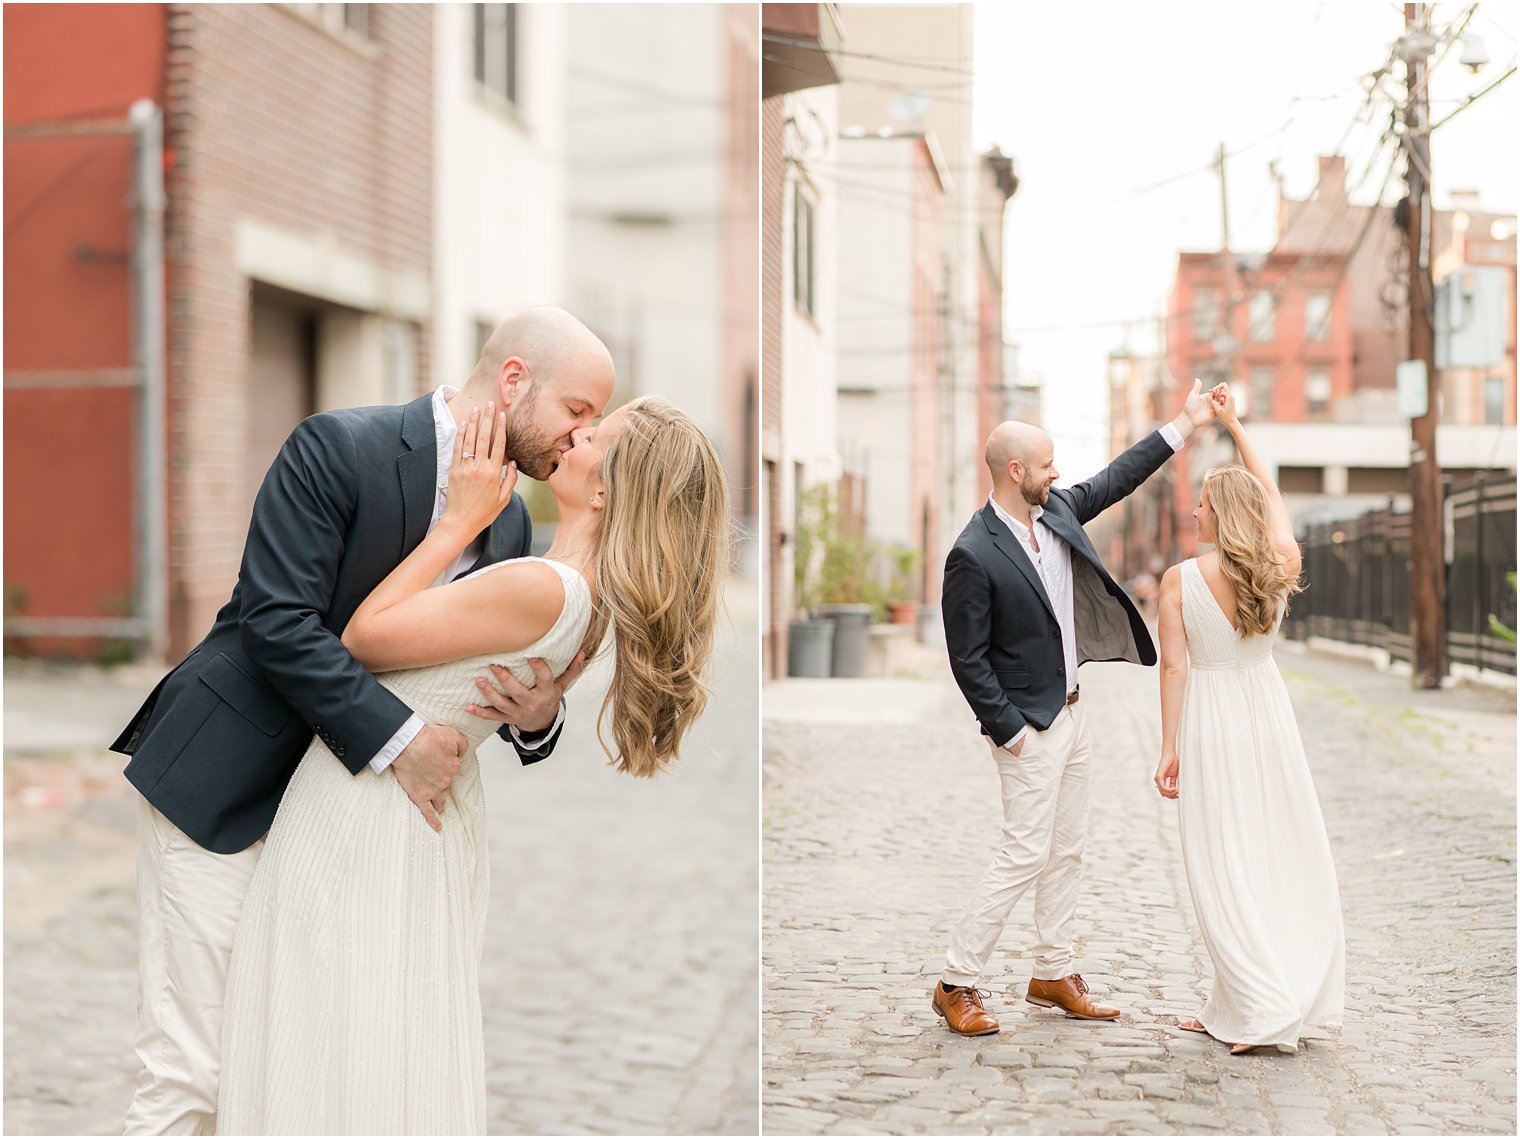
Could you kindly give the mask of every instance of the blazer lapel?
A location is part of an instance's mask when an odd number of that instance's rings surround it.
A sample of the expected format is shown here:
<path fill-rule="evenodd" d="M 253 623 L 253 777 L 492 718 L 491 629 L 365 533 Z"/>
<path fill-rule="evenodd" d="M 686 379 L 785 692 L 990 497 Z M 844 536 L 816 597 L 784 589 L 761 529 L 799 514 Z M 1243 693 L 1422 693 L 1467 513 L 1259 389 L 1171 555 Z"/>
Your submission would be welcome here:
<path fill-rule="evenodd" d="M 407 449 L 398 457 L 397 465 L 401 488 L 403 513 L 403 533 L 401 559 L 410 553 L 425 537 L 433 516 L 437 495 L 437 444 L 431 392 L 405 405 L 402 423 L 402 440 Z"/>
<path fill-rule="evenodd" d="M 508 560 L 515 556 L 515 547 L 508 542 L 508 525 L 499 520 L 485 530 L 485 541 L 481 555 L 468 572 L 473 572 L 485 566 Z"/>
<path fill-rule="evenodd" d="M 1042 517 L 1048 527 L 1067 543 L 1074 552 L 1086 556 L 1086 548 L 1088 544 L 1085 533 L 1079 525 L 1067 518 L 1065 514 L 1051 509 L 1047 506 Z"/>
<path fill-rule="evenodd" d="M 1040 576 L 1019 541 L 997 515 L 990 503 L 982 511 L 983 521 L 988 530 L 994 544 L 1026 578 L 1052 617 L 1056 617 L 1053 606 Z"/>

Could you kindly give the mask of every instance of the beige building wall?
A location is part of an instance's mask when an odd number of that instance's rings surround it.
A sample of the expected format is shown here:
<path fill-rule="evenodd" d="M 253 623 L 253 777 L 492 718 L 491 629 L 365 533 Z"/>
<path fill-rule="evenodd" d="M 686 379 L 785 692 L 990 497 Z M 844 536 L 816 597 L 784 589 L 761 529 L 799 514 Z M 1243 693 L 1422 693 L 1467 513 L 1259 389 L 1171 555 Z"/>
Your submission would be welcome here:
<path fill-rule="evenodd" d="M 973 7 L 968 4 L 935 5 L 843 5 L 841 11 L 849 53 L 843 57 L 839 121 L 844 130 L 920 132 L 932 140 L 945 183 L 940 242 L 948 319 L 942 340 L 943 370 L 938 430 L 943 492 L 938 522 L 940 549 L 948 548 L 977 504 L 981 445 L 977 408 L 979 279 L 977 163 L 972 134 Z M 841 190 L 843 207 L 851 207 L 849 188 Z"/>

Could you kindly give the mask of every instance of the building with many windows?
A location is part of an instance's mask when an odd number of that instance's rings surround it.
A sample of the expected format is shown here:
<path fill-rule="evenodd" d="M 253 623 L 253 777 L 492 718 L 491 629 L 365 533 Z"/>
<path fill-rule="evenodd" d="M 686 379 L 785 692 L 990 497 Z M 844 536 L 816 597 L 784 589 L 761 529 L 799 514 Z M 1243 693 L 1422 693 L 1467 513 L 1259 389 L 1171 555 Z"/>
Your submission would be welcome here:
<path fill-rule="evenodd" d="M 233 586 L 255 491 L 281 442 L 301 418 L 326 407 L 401 400 L 432 381 L 434 202 L 433 10 L 405 4 L 13 6 L 5 9 L 6 228 L 6 625 L 13 647 L 115 656 L 124 640 L 176 657 L 201 637 Z M 76 473 L 39 480 L 26 473 L 53 467 L 57 423 L 76 405 L 90 409 L 75 449 L 89 458 Z M 123 128 L 162 108 L 162 153 L 137 168 Z M 166 282 L 166 309 L 141 304 L 155 272 Z"/>
<path fill-rule="evenodd" d="M 1276 466 L 1278 478 L 1294 515 L 1355 512 L 1407 496 L 1409 424 L 1399 413 L 1394 371 L 1408 347 L 1407 319 L 1396 300 L 1403 285 L 1403 240 L 1394 208 L 1350 202 L 1342 157 L 1321 158 L 1317 190 L 1304 200 L 1283 198 L 1279 207 L 1279 239 L 1268 253 L 1186 252 L 1180 254 L 1167 316 L 1166 355 L 1172 377 L 1229 381 L 1263 451 Z M 1443 373 L 1437 461 L 1454 484 L 1469 482 L 1476 471 L 1514 468 L 1514 219 L 1468 211 L 1435 211 L 1437 278 L 1477 265 L 1506 273 L 1502 288 L 1489 301 L 1505 343 L 1493 366 Z M 1197 485 L 1206 462 L 1196 454 L 1178 457 L 1177 511 L 1179 519 L 1196 503 Z M 1188 528 L 1179 526 L 1186 556 Z"/>
<path fill-rule="evenodd" d="M 833 254 L 838 205 L 830 173 L 838 160 L 838 51 L 845 34 L 839 10 L 835 4 L 763 4 L 762 8 L 761 195 L 761 491 L 766 551 L 763 563 L 766 586 L 762 598 L 763 676 L 774 678 L 787 675 L 788 625 L 800 608 L 794 584 L 796 541 L 807 489 L 838 480 L 841 470 L 835 435 L 836 258 Z"/>
<path fill-rule="evenodd" d="M 627 396 L 654 389 L 693 411 L 719 441 L 740 510 L 752 509 L 756 366 L 753 79 L 758 55 L 753 6 L 640 7 L 631 27 L 617 11 L 532 4 L 28 5 L 5 8 L 6 632 L 10 649 L 113 657 L 135 650 L 176 657 L 201 638 L 234 585 L 255 492 L 281 443 L 300 420 L 326 408 L 406 401 L 438 383 L 462 384 L 494 324 L 528 304 L 558 304 L 578 311 L 614 347 Z M 85 406 L 77 448 L 88 460 L 40 485 L 26 473 L 52 466 L 54 424 L 74 406 Z M 679 169 L 660 133 L 674 125 L 690 149 Z M 652 82 L 645 62 L 658 49 L 671 66 Z M 626 55 L 633 30 L 647 37 L 646 50 Z"/>

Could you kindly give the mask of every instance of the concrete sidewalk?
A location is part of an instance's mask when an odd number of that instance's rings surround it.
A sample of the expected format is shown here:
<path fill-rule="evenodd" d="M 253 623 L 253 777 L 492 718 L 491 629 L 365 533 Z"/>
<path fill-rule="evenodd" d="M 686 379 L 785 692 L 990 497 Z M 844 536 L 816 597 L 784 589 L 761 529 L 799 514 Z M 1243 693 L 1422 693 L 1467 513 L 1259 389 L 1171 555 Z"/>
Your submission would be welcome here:
<path fill-rule="evenodd" d="M 1032 897 L 1017 907 L 985 982 L 1001 1034 L 972 1040 L 951 1035 L 928 1007 L 950 931 L 991 853 L 1000 820 L 995 778 L 971 717 L 942 662 L 925 655 L 921 681 L 782 681 L 765 688 L 764 1128 L 770 1134 L 1491 1133 L 1515 1133 L 1515 727 L 1513 694 L 1475 687 L 1412 693 L 1406 679 L 1283 645 L 1278 660 L 1292 694 L 1335 851 L 1348 936 L 1347 1020 L 1294 1055 L 1232 1057 L 1216 1042 L 1175 1030 L 1175 1019 L 1195 1013 L 1210 982 L 1210 963 L 1195 925 L 1177 841 L 1175 804 L 1159 799 L 1151 783 L 1159 738 L 1156 671 L 1121 665 L 1084 665 L 1082 684 L 1095 746 L 1092 827 L 1078 919 L 1082 971 L 1096 993 L 1126 1010 L 1117 1024 L 1076 1022 L 1022 1003 L 1032 932 Z"/>

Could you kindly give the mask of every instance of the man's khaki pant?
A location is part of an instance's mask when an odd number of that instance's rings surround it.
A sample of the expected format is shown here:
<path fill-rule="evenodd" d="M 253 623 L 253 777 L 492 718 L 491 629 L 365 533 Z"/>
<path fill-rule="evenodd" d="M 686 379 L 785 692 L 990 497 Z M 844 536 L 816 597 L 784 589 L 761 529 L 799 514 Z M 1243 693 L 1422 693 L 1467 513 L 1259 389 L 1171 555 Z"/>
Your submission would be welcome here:
<path fill-rule="evenodd" d="M 998 766 L 1004 821 L 998 851 L 983 876 L 971 902 L 952 935 L 943 978 L 946 985 L 973 985 L 981 976 L 1014 907 L 1032 884 L 1035 890 L 1034 916 L 1036 928 L 1034 978 L 1056 981 L 1071 972 L 1074 959 L 1074 919 L 1089 821 L 1089 777 L 1091 745 L 1081 702 L 1065 706 L 1047 731 L 1027 733 L 1019 757 L 993 745 L 991 750 Z"/>
<path fill-rule="evenodd" d="M 225 984 L 240 914 L 264 840 L 235 855 L 220 855 L 202 848 L 142 798 L 139 802 L 137 872 L 139 911 L 139 1002 L 136 1049 L 142 1068 L 124 1128 L 128 1135 L 214 1134 Z"/>

